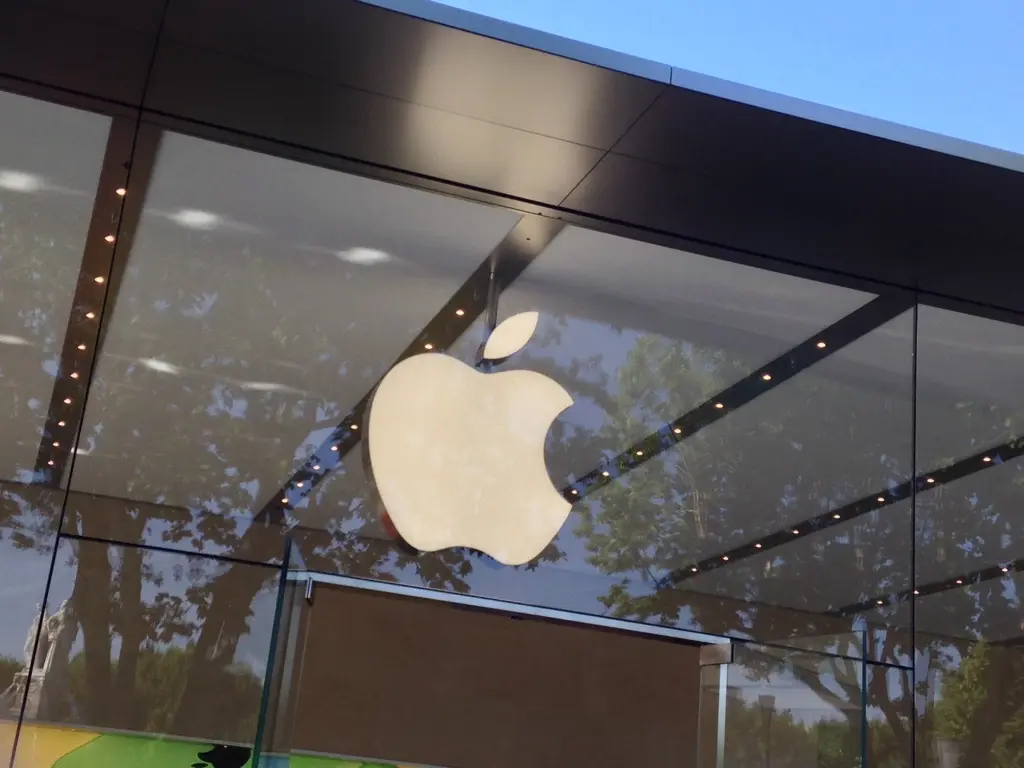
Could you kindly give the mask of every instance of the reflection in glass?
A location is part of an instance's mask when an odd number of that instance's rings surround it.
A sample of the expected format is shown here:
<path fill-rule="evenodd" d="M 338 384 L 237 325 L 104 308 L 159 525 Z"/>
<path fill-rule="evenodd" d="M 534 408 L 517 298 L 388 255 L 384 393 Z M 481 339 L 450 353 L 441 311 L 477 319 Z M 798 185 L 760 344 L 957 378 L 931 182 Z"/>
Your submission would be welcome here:
<path fill-rule="evenodd" d="M 1024 631 L 1020 603 L 1024 541 L 1020 534 L 1022 520 L 1022 416 L 1020 389 L 1024 327 L 928 306 L 920 307 L 917 428 L 918 466 L 924 480 L 917 498 L 917 583 L 918 715 L 918 766 L 995 766 L 1001 768 L 1019 765 L 1024 751 L 1024 666 L 1020 650 Z"/>
<path fill-rule="evenodd" d="M 29 760 L 34 749 L 52 748 L 72 728 L 85 753 L 74 755 L 85 764 L 103 764 L 114 755 L 131 764 L 164 759 L 173 753 L 194 764 L 197 752 L 218 745 L 243 745 L 248 754 L 255 736 L 279 579 L 278 569 L 64 538 L 59 547 L 48 599 L 28 626 L 26 674 L 18 682 L 24 706 L 18 760 Z M 146 734 L 147 739 L 132 739 L 132 734 Z"/>
<path fill-rule="evenodd" d="M 855 768 L 864 764 L 865 705 L 863 684 L 864 662 L 799 651 L 787 651 L 737 643 L 733 650 L 733 661 L 725 666 L 717 686 L 713 679 L 723 668 L 716 665 L 703 667 L 704 683 L 701 702 L 704 742 L 700 748 L 698 768 L 716 768 L 720 766 L 745 766 L 771 768 L 788 768 L 792 766 L 826 766 L 838 768 Z M 705 746 L 712 721 L 716 727 L 717 744 L 713 751 Z M 717 717 L 704 712 L 710 707 L 718 708 Z M 887 766 L 900 764 L 872 763 Z"/>
<path fill-rule="evenodd" d="M 87 453 L 79 457 L 71 484 L 79 499 L 116 499 L 141 512 L 138 531 L 114 518 L 103 523 L 122 541 L 148 541 L 260 560 L 266 556 L 251 540 L 263 535 L 250 524 L 256 513 L 279 504 L 279 489 L 372 386 L 518 220 L 516 214 L 172 134 L 163 135 L 143 210 L 92 384 L 81 442 Z M 299 511 L 301 525 L 317 524 Z"/>
<path fill-rule="evenodd" d="M 0 92 L 0 113 L 3 117 L 3 130 L 0 134 L 0 407 L 0 483 L 32 483 L 69 319 L 110 125 L 106 117 Z"/>
<path fill-rule="evenodd" d="M 0 489 L 0 614 L 3 618 L 0 622 L 0 760 L 9 760 L 13 748 L 19 715 L 32 663 L 34 632 L 38 617 L 38 607 L 43 598 L 55 544 L 62 492 L 38 486 L 3 484 Z"/>

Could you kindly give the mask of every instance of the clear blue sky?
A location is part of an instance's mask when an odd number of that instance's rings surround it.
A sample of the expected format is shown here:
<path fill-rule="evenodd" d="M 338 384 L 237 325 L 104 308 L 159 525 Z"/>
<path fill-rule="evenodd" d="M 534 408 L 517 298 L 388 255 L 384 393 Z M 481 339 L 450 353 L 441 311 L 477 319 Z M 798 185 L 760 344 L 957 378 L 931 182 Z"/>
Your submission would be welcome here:
<path fill-rule="evenodd" d="M 878 118 L 1024 154 L 1024 0 L 445 0 L 449 5 L 698 72 Z"/>

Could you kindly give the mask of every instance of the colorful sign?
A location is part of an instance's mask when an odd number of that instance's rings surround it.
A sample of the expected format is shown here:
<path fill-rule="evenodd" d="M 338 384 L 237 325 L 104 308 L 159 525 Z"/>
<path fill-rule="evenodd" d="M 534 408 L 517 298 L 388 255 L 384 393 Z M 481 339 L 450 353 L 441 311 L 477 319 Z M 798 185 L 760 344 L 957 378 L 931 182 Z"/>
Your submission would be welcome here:
<path fill-rule="evenodd" d="M 250 748 L 133 735 L 101 733 L 77 729 L 25 724 L 19 737 L 14 768 L 174 768 L 243 768 L 251 763 Z M 317 756 L 291 755 L 287 764 L 288 768 L 404 768 L 396 764 L 372 762 Z M 0 759 L 6 759 L 14 744 L 16 725 L 12 723 L 0 723 Z M 260 761 L 269 768 L 275 768 L 276 759 L 270 756 Z"/>

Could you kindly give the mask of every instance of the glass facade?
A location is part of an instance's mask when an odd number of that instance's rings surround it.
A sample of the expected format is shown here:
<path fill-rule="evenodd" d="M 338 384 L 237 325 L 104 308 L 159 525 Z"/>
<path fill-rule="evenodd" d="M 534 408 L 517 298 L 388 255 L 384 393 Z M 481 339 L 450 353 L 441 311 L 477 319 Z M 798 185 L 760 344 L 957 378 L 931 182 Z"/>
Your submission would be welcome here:
<path fill-rule="evenodd" d="M 1020 381 L 1024 322 L 901 290 L 696 251 L 599 224 L 584 228 L 515 206 L 439 194 L 411 177 L 398 184 L 368 166 L 358 175 L 296 158 L 291 150 L 120 115 L 111 116 L 0 91 L 0 575 L 1 752 L 19 766 L 145 762 L 239 768 L 245 763 L 373 752 L 372 758 L 459 765 L 488 763 L 479 751 L 450 749 L 474 714 L 469 704 L 434 724 L 403 704 L 390 714 L 409 752 L 387 753 L 389 729 L 373 730 L 369 704 L 347 722 L 350 750 L 318 739 L 294 712 L 312 667 L 330 651 L 303 639 L 317 623 L 303 615 L 308 574 L 406 589 L 406 596 L 475 598 L 638 630 L 633 646 L 594 651 L 591 664 L 619 670 L 621 658 L 645 657 L 634 678 L 605 671 L 600 684 L 648 703 L 666 647 L 643 651 L 642 630 L 731 642 L 729 655 L 692 668 L 692 730 L 657 715 L 684 705 L 662 690 L 663 706 L 591 712 L 593 723 L 628 722 L 643 763 L 702 766 L 1017 766 L 1024 755 L 1024 678 L 1018 648 L 1024 634 L 1016 578 L 1024 563 L 1018 532 L 1022 489 Z M 545 435 L 545 471 L 571 510 L 556 536 L 525 566 L 507 566 L 472 548 L 417 552 L 394 530 L 367 462 L 367 420 L 376 386 L 401 360 L 433 352 L 481 369 L 481 349 L 497 323 L 523 312 L 538 312 L 539 325 L 520 353 L 483 366 L 489 374 L 534 371 L 558 383 L 573 399 Z M 506 707 L 482 708 L 505 754 L 601 764 L 621 743 L 552 751 L 559 732 L 542 727 L 572 700 L 512 712 L 514 676 L 494 682 Z M 323 637 L 345 637 L 338 665 L 361 658 L 388 688 L 420 675 L 430 691 L 430 659 L 458 664 L 450 642 L 421 642 L 416 668 L 361 627 L 324 629 Z M 525 491 L 516 469 L 486 451 L 466 453 L 455 475 L 492 489 L 483 507 Z M 432 617 L 392 619 L 376 617 L 383 631 L 429 633 Z M 554 688 L 576 685 L 589 673 L 560 667 L 544 678 Z M 433 691 L 453 703 L 480 693 L 470 680 Z M 420 436 L 446 427 L 426 419 L 407 428 Z M 355 672 L 338 683 L 372 697 Z M 485 663 L 508 670 L 514 661 L 495 650 Z M 521 646 L 553 642 L 526 633 Z"/>

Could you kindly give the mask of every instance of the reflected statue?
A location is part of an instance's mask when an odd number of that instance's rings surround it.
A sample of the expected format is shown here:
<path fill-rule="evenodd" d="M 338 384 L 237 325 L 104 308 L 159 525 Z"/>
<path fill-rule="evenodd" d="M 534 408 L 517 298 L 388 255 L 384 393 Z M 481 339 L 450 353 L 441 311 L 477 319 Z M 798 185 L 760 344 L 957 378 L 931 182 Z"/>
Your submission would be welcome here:
<path fill-rule="evenodd" d="M 58 719 L 68 716 L 71 705 L 70 684 L 70 650 L 78 633 L 79 624 L 69 600 L 65 600 L 57 611 L 45 618 L 42 606 L 37 608 L 28 631 L 24 648 L 24 668 L 15 674 L 13 682 L 0 698 L 4 707 L 10 712 L 17 712 L 24 700 L 24 716 L 30 718 Z"/>
<path fill-rule="evenodd" d="M 24 647 L 24 669 L 30 669 L 33 665 L 33 655 L 35 651 L 37 639 L 39 635 L 40 626 L 42 619 L 43 609 L 42 604 L 37 604 L 36 611 L 30 624 Z"/>

